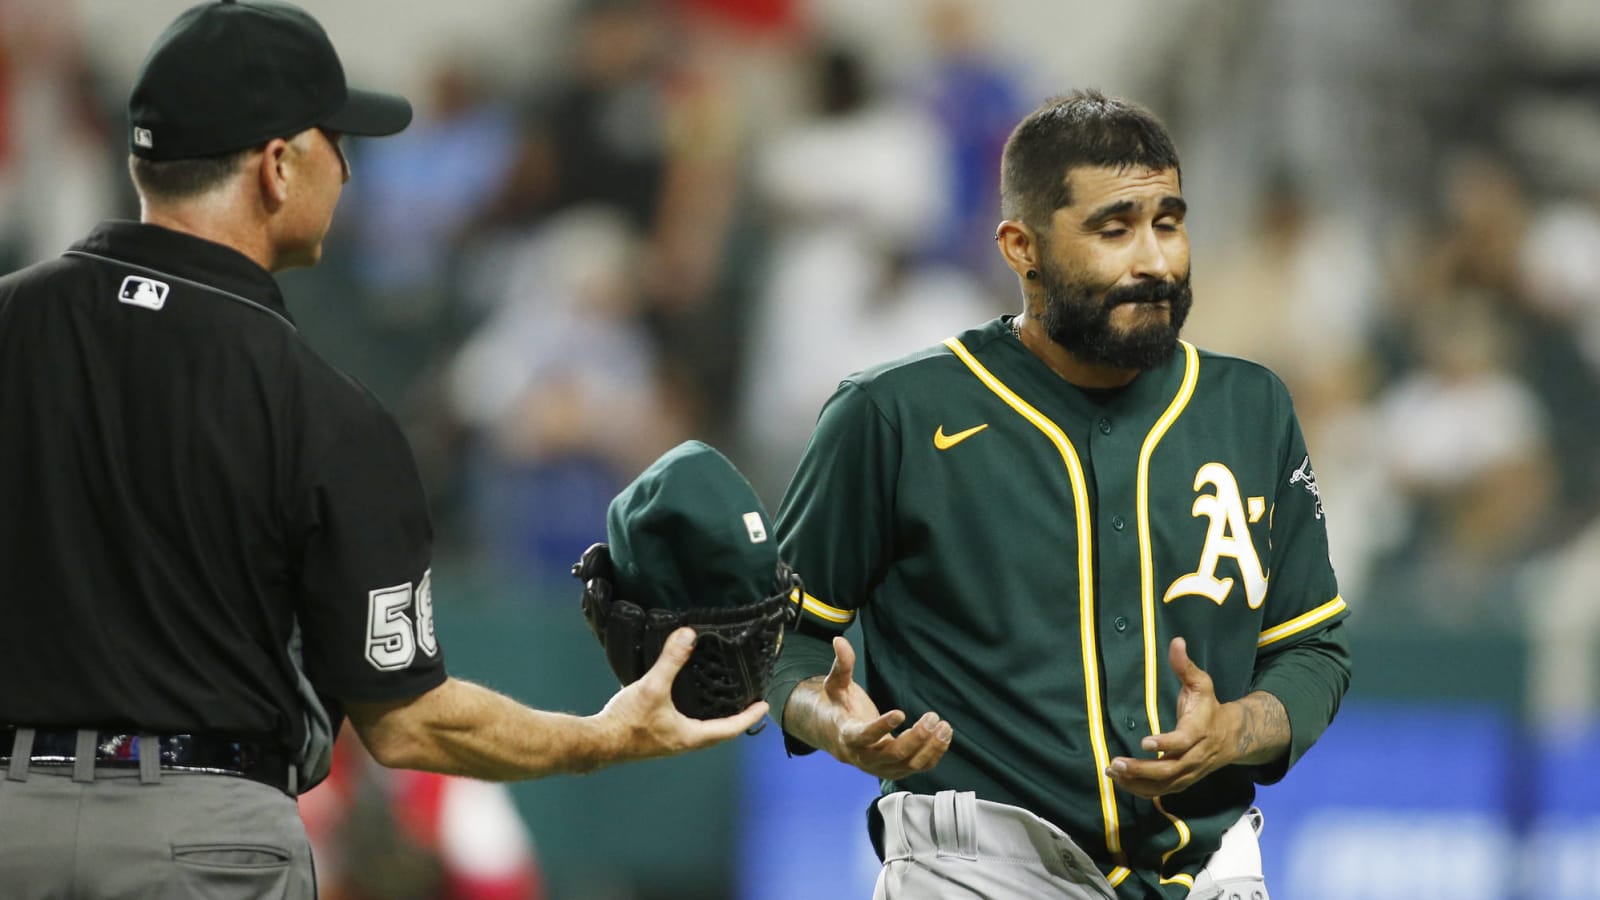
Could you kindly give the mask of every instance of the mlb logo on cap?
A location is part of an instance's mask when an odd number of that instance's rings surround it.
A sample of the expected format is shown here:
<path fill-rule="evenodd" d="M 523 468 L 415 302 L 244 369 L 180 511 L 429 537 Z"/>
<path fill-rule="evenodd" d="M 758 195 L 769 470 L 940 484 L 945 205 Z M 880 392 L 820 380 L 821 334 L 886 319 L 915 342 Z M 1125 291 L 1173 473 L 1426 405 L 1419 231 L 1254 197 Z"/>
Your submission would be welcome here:
<path fill-rule="evenodd" d="M 149 129 L 135 126 L 132 130 L 132 141 L 135 146 L 146 148 L 154 148 L 153 135 Z"/>
<path fill-rule="evenodd" d="M 163 307 L 169 291 L 169 286 L 162 282 L 138 276 L 127 276 L 121 286 L 118 298 L 121 302 L 154 310 L 159 310 Z"/>

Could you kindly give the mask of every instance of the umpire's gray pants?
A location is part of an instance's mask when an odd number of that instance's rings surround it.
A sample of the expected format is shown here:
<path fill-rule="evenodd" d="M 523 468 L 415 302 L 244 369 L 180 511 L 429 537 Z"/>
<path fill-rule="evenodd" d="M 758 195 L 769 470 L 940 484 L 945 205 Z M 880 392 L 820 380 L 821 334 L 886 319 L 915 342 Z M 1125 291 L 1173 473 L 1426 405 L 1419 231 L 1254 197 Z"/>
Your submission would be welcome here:
<path fill-rule="evenodd" d="M 0 896 L 8 900 L 282 900 L 314 900 L 316 893 L 309 843 L 294 800 L 274 788 L 237 776 L 160 771 L 156 781 L 136 769 L 94 768 L 91 780 L 75 780 L 72 766 L 12 766 L 0 782 Z"/>
<path fill-rule="evenodd" d="M 1116 900 L 1115 891 L 1083 850 L 1056 826 L 1021 808 L 977 799 L 972 792 L 943 791 L 933 795 L 893 793 L 877 801 L 883 824 L 884 863 L 873 895 L 876 900 Z M 1189 897 L 1194 900 L 1268 900 L 1255 841 L 1260 815 L 1252 810 L 1224 836 L 1224 847 L 1201 872 Z"/>

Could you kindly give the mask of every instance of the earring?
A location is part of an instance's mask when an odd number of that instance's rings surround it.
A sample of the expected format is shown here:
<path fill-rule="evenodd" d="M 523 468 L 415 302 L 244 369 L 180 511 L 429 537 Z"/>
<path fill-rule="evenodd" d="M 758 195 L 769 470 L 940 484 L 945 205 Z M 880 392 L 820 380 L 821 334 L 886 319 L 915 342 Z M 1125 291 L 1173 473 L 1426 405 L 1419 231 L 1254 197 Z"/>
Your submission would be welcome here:
<path fill-rule="evenodd" d="M 1025 272 L 1027 280 L 1037 280 L 1039 274 L 1037 270 L 1030 268 Z"/>

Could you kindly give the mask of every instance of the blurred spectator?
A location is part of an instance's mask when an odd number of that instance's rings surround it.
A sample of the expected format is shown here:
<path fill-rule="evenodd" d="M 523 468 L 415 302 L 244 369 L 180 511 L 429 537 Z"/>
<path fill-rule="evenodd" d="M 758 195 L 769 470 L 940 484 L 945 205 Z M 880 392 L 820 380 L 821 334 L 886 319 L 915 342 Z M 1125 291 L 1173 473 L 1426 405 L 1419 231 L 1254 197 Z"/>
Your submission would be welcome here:
<path fill-rule="evenodd" d="M 1375 447 L 1410 510 L 1410 539 L 1401 558 L 1408 588 L 1396 595 L 1415 599 L 1422 613 L 1439 625 L 1485 624 L 1517 616 L 1507 603 L 1514 567 L 1535 550 L 1547 524 L 1554 484 L 1549 463 L 1547 420 L 1535 395 L 1506 368 L 1503 325 L 1482 295 L 1466 291 L 1436 299 L 1426 317 L 1431 326 L 1419 333 L 1420 368 L 1403 376 L 1379 397 L 1379 441 Z"/>
<path fill-rule="evenodd" d="M 732 259 L 735 222 L 741 214 L 740 199 L 745 185 L 740 171 L 747 125 L 740 107 L 739 77 L 749 77 L 759 71 L 747 58 L 710 49 L 718 34 L 701 18 L 695 28 L 684 22 L 675 35 L 675 50 L 666 73 L 667 153 L 658 207 L 638 275 L 644 319 L 670 376 L 697 405 L 697 430 L 724 429 L 740 365 L 748 271 Z"/>
<path fill-rule="evenodd" d="M 902 258 L 913 257 L 936 235 L 929 225 L 945 218 L 948 156 L 937 124 L 910 103 L 875 95 L 863 58 L 853 50 L 832 47 L 818 52 L 813 62 L 816 117 L 772 138 L 758 152 L 755 189 L 772 219 L 773 245 L 752 326 L 750 355 L 741 404 L 742 437 L 754 470 L 747 469 L 758 489 L 775 498 L 796 461 L 820 407 L 840 378 L 883 354 L 884 344 L 865 357 L 850 352 L 855 342 L 871 337 L 905 351 L 927 342 L 928 334 L 869 334 L 868 313 L 881 299 Z M 932 339 L 945 337 L 953 318 Z"/>
<path fill-rule="evenodd" d="M 739 197 L 738 159 L 741 127 L 730 54 L 708 52 L 711 22 L 731 11 L 706 5 L 695 10 L 694 26 L 670 21 L 663 4 L 639 0 L 583 0 L 573 19 L 570 58 L 556 85 L 531 99 L 515 165 L 480 226 L 514 235 L 565 209 L 599 205 L 623 213 L 644 242 L 631 271 L 639 301 L 635 314 L 649 327 L 662 365 L 701 411 L 709 407 L 700 399 L 711 393 L 714 408 L 723 408 L 738 359 L 737 299 L 724 290 L 727 234 Z M 783 7 L 768 4 L 749 27 L 776 27 Z"/>
<path fill-rule="evenodd" d="M 559 83 L 532 99 L 517 163 L 490 213 L 493 223 L 527 225 L 548 214 L 570 206 L 601 204 L 621 210 L 642 233 L 653 228 L 662 190 L 669 141 L 665 84 L 666 34 L 657 8 L 645 0 L 583 0 L 578 6 L 570 40 L 571 54 Z"/>
<path fill-rule="evenodd" d="M 1000 215 L 996 177 L 1005 140 L 1029 107 L 1013 72 L 998 60 L 983 40 L 981 7 L 973 0 L 933 0 L 926 10 L 926 24 L 934 57 L 929 71 L 916 82 L 933 116 L 943 129 L 949 153 L 948 213 L 938 233 L 930 236 L 930 257 L 963 267 L 982 277 L 1004 273 L 1005 267 L 991 240 Z M 1004 277 L 983 279 L 1005 283 Z"/>
<path fill-rule="evenodd" d="M 1379 285 L 1373 250 L 1360 227 L 1335 210 L 1314 206 L 1297 180 L 1284 171 L 1268 180 L 1253 227 L 1214 260 L 1201 257 L 1193 267 L 1197 300 L 1185 336 L 1198 345 L 1260 361 L 1277 371 L 1292 385 L 1328 361 L 1357 358 L 1369 340 L 1378 311 Z"/>
<path fill-rule="evenodd" d="M 1551 317 L 1571 324 L 1579 337 L 1583 352 L 1591 368 L 1600 369 L 1600 190 L 1588 198 L 1575 197 L 1554 202 L 1536 211 L 1519 256 L 1519 262 L 1530 301 L 1536 309 Z"/>
<path fill-rule="evenodd" d="M 626 481 L 667 448 L 687 437 L 693 404 L 659 376 L 658 357 L 637 317 L 639 238 L 624 216 L 613 210 L 590 208 L 565 211 L 530 236 L 510 265 L 507 297 L 468 341 L 451 367 L 450 392 L 456 415 L 477 435 L 476 490 L 482 539 L 498 558 L 540 580 L 565 579 L 581 551 L 605 533 L 605 507 Z"/>
<path fill-rule="evenodd" d="M 1524 314 L 1523 367 L 1544 401 L 1552 419 L 1552 443 L 1559 458 L 1564 514 L 1556 529 L 1562 535 L 1600 516 L 1600 455 L 1593 450 L 1600 430 L 1594 411 L 1600 410 L 1600 196 L 1599 192 L 1584 202 L 1577 198 L 1535 209 L 1518 252 L 1520 291 Z"/>
<path fill-rule="evenodd" d="M 546 895 L 533 841 L 515 808 L 506 785 L 411 770 L 387 769 L 377 764 L 346 728 L 335 745 L 333 766 L 326 781 L 298 801 L 311 840 L 321 900 L 542 900 Z"/>
<path fill-rule="evenodd" d="M 116 171 L 123 157 L 111 153 L 116 144 L 99 99 L 73 5 L 46 0 L 0 0 L 0 210 L 0 263 L 7 263 L 3 271 L 55 256 L 116 207 L 120 180 Z"/>
<path fill-rule="evenodd" d="M 1475 149 L 1459 152 L 1445 162 L 1440 188 L 1446 230 L 1442 250 L 1446 269 L 1444 275 L 1458 285 L 1486 290 L 1500 298 L 1516 294 L 1521 288 L 1519 258 L 1531 213 L 1529 200 L 1519 177 L 1508 162 L 1489 150 Z"/>
<path fill-rule="evenodd" d="M 505 102 L 486 97 L 463 60 L 450 60 L 435 67 L 428 77 L 427 97 L 417 121 L 392 141 L 361 143 L 355 164 L 361 168 L 361 178 L 351 181 L 346 226 L 356 245 L 354 273 L 364 289 L 375 322 L 391 329 L 414 330 L 435 327 L 450 300 L 449 278 L 462 228 L 480 215 L 505 178 L 514 156 L 516 133 L 514 117 Z"/>
<path fill-rule="evenodd" d="M 1584 350 L 1585 328 L 1599 303 L 1585 286 L 1595 265 L 1583 253 L 1600 247 L 1585 243 L 1595 237 L 1570 205 L 1555 218 L 1540 214 L 1523 181 L 1507 160 L 1482 151 L 1458 155 L 1445 169 L 1443 198 L 1449 231 L 1441 249 L 1440 276 L 1464 289 L 1478 290 L 1493 303 L 1499 317 L 1509 366 L 1537 397 L 1549 424 L 1548 437 L 1556 469 L 1558 505 L 1548 526 L 1552 537 L 1564 537 L 1600 512 L 1600 465 L 1593 451 L 1596 429 L 1594 416 L 1574 415 L 1574 411 L 1600 409 L 1600 373 Z"/>

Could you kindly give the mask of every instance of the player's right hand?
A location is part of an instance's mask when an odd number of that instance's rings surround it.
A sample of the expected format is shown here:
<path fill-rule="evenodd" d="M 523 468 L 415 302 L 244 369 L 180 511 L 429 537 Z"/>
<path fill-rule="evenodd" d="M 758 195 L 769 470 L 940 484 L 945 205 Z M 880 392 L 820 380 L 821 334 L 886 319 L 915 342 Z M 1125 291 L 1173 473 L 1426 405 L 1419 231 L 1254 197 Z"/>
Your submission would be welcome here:
<path fill-rule="evenodd" d="M 853 680 L 855 651 L 844 637 L 834 637 L 835 660 L 822 686 L 822 701 L 829 708 L 838 724 L 837 732 L 827 749 L 837 758 L 879 778 L 895 779 L 931 769 L 942 759 L 953 739 L 953 727 L 930 710 L 916 724 L 897 735 L 892 733 L 906 721 L 906 713 L 897 709 L 880 714 L 865 690 Z"/>
<path fill-rule="evenodd" d="M 717 744 L 737 736 L 757 724 L 766 713 L 768 706 L 765 701 L 757 701 L 739 713 L 725 718 L 701 720 L 686 716 L 674 706 L 671 694 L 673 682 L 692 654 L 696 636 L 692 628 L 677 629 L 667 640 L 659 657 L 646 674 L 614 695 L 599 715 L 620 731 L 619 756 L 624 759 L 645 759 L 672 755 Z"/>

